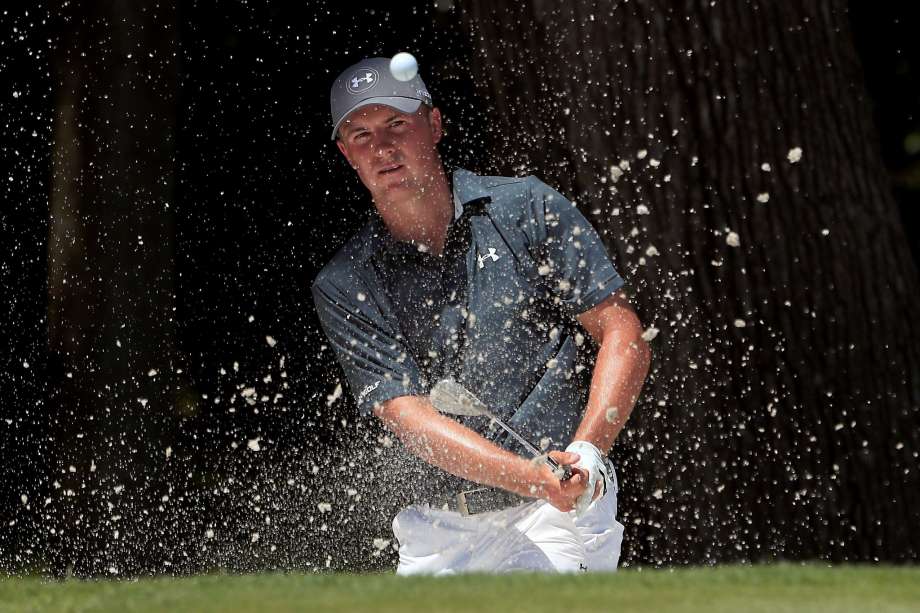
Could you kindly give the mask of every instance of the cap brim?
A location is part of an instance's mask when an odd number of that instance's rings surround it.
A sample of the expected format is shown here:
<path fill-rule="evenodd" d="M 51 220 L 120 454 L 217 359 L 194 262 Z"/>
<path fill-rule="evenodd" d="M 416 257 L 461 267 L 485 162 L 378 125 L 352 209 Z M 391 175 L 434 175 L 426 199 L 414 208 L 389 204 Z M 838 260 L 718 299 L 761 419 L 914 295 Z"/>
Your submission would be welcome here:
<path fill-rule="evenodd" d="M 416 98 L 398 97 L 377 97 L 363 100 L 358 103 L 347 111 L 338 121 L 335 125 L 332 132 L 331 139 L 335 140 L 337 132 L 340 126 L 347 118 L 351 114 L 356 110 L 363 107 L 373 105 L 383 105 L 392 107 L 404 113 L 415 113 L 421 105 L 422 101 Z"/>

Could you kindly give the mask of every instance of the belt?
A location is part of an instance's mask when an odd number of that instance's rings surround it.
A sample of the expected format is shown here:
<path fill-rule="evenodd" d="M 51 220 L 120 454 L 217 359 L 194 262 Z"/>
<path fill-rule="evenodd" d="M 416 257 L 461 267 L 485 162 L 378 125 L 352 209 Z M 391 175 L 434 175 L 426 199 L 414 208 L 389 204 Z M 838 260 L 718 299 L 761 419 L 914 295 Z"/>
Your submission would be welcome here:
<path fill-rule="evenodd" d="M 531 499 L 502 489 L 488 487 L 490 488 L 479 488 L 460 492 L 456 495 L 450 496 L 445 500 L 440 500 L 441 504 L 433 505 L 447 510 L 457 512 L 465 516 L 473 515 L 515 507 L 530 501 Z"/>

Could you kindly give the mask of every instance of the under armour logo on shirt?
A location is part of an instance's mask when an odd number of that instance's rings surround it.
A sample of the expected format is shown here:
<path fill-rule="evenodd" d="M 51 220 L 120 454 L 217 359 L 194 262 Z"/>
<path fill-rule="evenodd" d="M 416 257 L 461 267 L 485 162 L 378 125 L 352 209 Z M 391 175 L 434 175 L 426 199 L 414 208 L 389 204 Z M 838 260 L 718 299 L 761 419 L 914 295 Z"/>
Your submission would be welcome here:
<path fill-rule="evenodd" d="M 496 249 L 489 247 L 487 255 L 481 255 L 481 254 L 477 256 L 478 262 L 478 268 L 480 269 L 484 268 L 484 263 L 486 258 L 491 258 L 493 262 L 498 260 L 499 258 L 496 252 Z"/>

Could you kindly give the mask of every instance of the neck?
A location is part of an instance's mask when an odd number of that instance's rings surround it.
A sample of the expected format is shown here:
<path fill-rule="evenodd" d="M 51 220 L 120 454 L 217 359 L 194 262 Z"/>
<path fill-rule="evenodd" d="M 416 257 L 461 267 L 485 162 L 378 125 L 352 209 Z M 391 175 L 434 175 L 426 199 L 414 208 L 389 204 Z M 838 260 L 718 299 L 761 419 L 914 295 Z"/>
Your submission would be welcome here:
<path fill-rule="evenodd" d="M 432 179 L 409 195 L 400 194 L 400 198 L 389 199 L 381 198 L 374 198 L 375 205 L 390 233 L 395 239 L 416 244 L 437 256 L 442 253 L 446 239 L 447 230 L 454 215 L 454 206 L 451 186 L 445 173 L 442 168 Z"/>

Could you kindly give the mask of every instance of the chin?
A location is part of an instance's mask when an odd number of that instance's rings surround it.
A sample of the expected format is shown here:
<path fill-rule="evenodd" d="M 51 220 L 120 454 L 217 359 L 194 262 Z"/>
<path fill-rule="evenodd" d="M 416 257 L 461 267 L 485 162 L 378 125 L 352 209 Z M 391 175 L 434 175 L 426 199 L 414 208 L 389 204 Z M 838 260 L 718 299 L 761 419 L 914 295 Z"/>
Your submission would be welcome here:
<path fill-rule="evenodd" d="M 408 176 L 396 176 L 392 177 L 386 177 L 382 180 L 377 182 L 375 186 L 378 191 L 388 191 L 404 189 L 408 189 L 412 187 L 413 183 Z"/>

